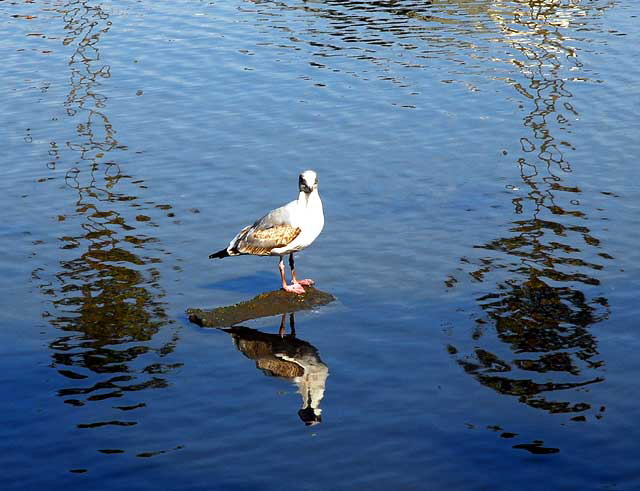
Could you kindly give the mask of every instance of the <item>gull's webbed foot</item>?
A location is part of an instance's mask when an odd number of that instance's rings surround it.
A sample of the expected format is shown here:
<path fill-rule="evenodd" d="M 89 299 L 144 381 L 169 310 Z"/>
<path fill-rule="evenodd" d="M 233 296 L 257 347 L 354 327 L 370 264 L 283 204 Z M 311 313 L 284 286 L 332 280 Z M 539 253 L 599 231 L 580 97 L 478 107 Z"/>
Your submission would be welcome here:
<path fill-rule="evenodd" d="M 304 288 L 303 287 L 300 283 L 294 283 L 290 285 L 283 285 L 282 289 L 288 292 L 298 294 L 304 294 L 305 292 Z"/>

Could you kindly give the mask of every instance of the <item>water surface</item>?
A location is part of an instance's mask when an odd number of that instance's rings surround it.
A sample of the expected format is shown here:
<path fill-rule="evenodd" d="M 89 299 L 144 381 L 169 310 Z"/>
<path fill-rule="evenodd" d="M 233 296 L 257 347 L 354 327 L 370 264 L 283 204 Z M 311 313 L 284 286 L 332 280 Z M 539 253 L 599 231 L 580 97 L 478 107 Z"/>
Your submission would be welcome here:
<path fill-rule="evenodd" d="M 586 489 L 638 489 L 637 381 L 640 201 L 637 109 L 640 103 L 637 21 L 640 10 L 632 0 L 408 1 L 52 2 L 0 2 L 1 159 L 6 173 L 0 185 L 3 313 L 1 386 L 5 397 L 1 463 L 4 489 L 280 489 Z M 299 272 L 337 300 L 307 311 L 252 318 L 227 331 L 190 323 L 186 309 L 230 306 L 278 288 L 277 259 L 247 257 L 208 261 L 244 225 L 296 196 L 297 174 L 308 167 L 318 171 L 326 218 L 324 234 L 296 261 Z"/>

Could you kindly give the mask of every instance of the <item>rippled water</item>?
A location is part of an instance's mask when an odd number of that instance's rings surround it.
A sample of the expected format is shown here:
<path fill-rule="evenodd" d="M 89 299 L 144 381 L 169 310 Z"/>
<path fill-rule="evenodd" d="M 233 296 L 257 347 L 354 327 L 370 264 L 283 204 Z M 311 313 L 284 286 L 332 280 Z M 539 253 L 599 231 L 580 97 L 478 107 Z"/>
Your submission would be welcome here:
<path fill-rule="evenodd" d="M 0 140 L 4 179 L 0 182 L 2 319 L 1 387 L 4 398 L 0 449 L 3 489 L 506 489 L 639 489 L 637 404 L 640 337 L 635 329 L 640 281 L 639 88 L 638 4 L 630 0 L 323 1 L 133 2 L 0 1 Z M 247 257 L 208 261 L 243 226 L 271 208 L 295 198 L 298 173 L 308 167 L 318 171 L 327 225 L 317 242 L 298 256 L 297 268 L 336 300 L 295 313 L 275 302 L 265 312 L 256 308 L 232 329 L 206 328 L 189 321 L 188 308 L 213 309 L 244 302 L 278 287 L 277 259 Z"/>

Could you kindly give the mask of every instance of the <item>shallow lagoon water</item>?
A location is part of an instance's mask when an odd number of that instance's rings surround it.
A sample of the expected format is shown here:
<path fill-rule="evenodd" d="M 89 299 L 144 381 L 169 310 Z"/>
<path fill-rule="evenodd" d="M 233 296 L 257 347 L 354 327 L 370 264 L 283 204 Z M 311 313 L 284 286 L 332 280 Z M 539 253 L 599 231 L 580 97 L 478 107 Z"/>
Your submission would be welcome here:
<path fill-rule="evenodd" d="M 1 132 L 4 178 L 0 184 L 2 210 L 2 389 L 4 394 L 1 462 L 3 489 L 121 488 L 134 489 L 539 489 L 638 489 L 637 451 L 638 335 L 635 329 L 639 276 L 638 73 L 637 5 L 632 1 L 232 2 L 36 2 L 0 2 Z M 244 257 L 212 262 L 206 256 L 224 245 L 241 226 L 296 196 L 297 173 L 307 168 L 318 170 L 327 223 L 321 237 L 297 258 L 298 271 L 337 299 L 330 304 L 295 314 L 296 342 L 328 368 L 320 403 L 322 423 L 307 427 L 297 414 L 304 402 L 293 379 L 275 375 L 237 346 L 229 333 L 189 323 L 186 309 L 233 305 L 278 287 L 277 259 Z M 273 344 L 282 320 L 280 314 L 241 323 Z"/>

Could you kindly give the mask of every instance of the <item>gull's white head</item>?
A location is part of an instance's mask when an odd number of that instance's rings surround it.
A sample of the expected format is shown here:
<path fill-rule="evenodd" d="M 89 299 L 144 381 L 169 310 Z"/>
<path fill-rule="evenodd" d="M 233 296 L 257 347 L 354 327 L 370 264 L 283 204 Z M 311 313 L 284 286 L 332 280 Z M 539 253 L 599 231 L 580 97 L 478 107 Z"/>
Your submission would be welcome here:
<path fill-rule="evenodd" d="M 318 185 L 318 178 L 316 172 L 312 170 L 306 170 L 300 174 L 299 179 L 299 189 L 300 191 L 308 194 L 317 189 Z"/>

